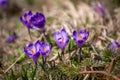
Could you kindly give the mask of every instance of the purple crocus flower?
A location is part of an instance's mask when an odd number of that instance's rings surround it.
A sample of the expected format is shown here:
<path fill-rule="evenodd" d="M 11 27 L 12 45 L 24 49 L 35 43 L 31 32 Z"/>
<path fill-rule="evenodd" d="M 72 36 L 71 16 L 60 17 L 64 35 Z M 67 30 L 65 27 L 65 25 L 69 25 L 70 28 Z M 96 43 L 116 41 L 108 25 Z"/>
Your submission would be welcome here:
<path fill-rule="evenodd" d="M 120 53 L 120 44 L 116 41 L 114 41 L 109 47 L 109 49 L 114 50 L 112 51 L 116 54 Z"/>
<path fill-rule="evenodd" d="M 40 55 L 40 52 L 39 51 L 41 47 L 39 41 L 39 39 L 35 44 L 32 43 L 28 43 L 30 44 L 26 47 L 24 47 L 24 51 L 26 55 L 33 59 L 33 60 L 36 64 Z"/>
<path fill-rule="evenodd" d="M 105 8 L 106 7 L 102 4 L 96 4 L 94 8 L 94 9 L 100 16 L 104 17 L 106 13 Z"/>
<path fill-rule="evenodd" d="M 41 46 L 40 51 L 41 54 L 45 57 L 47 57 L 50 53 L 52 49 L 52 46 L 50 44 L 43 42 L 39 42 Z"/>
<path fill-rule="evenodd" d="M 6 8 L 8 4 L 8 0 L 0 0 L 0 7 L 5 8 Z"/>
<path fill-rule="evenodd" d="M 73 36 L 74 40 L 78 45 L 80 48 L 82 47 L 85 42 L 88 38 L 89 36 L 89 32 L 88 32 L 85 30 L 80 30 L 80 32 L 78 34 L 77 31 L 73 31 Z"/>
<path fill-rule="evenodd" d="M 14 41 L 19 37 L 17 35 L 13 35 L 9 37 L 8 37 L 6 41 L 8 43 L 16 42 Z"/>
<path fill-rule="evenodd" d="M 30 12 L 25 13 L 23 17 L 22 15 L 20 18 L 20 21 L 29 29 L 34 29 L 35 28 L 31 23 L 31 18 L 33 15 L 32 11 L 28 11 Z"/>
<path fill-rule="evenodd" d="M 65 48 L 68 44 L 69 42 L 68 34 L 65 29 L 62 29 L 61 32 L 56 32 L 54 33 L 57 46 L 58 45 L 61 49 L 63 53 Z"/>
<path fill-rule="evenodd" d="M 39 13 L 37 12 L 36 14 L 31 17 L 31 22 L 33 26 L 39 29 L 44 30 L 46 22 L 46 19 L 43 13 Z"/>

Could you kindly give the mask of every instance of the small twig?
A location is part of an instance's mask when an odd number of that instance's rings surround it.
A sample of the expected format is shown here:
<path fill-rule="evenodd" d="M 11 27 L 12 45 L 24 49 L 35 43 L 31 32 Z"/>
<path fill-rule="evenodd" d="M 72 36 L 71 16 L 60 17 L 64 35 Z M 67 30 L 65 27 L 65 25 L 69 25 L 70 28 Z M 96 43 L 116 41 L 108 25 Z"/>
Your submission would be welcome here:
<path fill-rule="evenodd" d="M 105 71 L 83 71 L 79 73 L 82 74 L 91 74 L 92 72 L 92 74 L 96 73 L 103 74 L 109 77 L 111 77 L 116 80 L 120 80 L 120 78 L 119 78 L 116 76 L 112 74 L 108 73 Z"/>
<path fill-rule="evenodd" d="M 86 75 L 83 80 L 87 80 L 89 78 L 90 74 L 86 74 Z"/>
<path fill-rule="evenodd" d="M 22 58 L 24 54 L 22 54 L 13 64 L 6 69 L 4 73 L 8 72 L 18 61 Z"/>
<path fill-rule="evenodd" d="M 108 72 L 110 73 L 112 70 L 114 66 L 115 60 L 118 60 L 116 59 L 120 57 L 120 55 L 115 57 L 114 57 L 111 62 L 109 66 Z"/>
<path fill-rule="evenodd" d="M 108 72 L 110 73 L 112 71 L 114 64 L 115 59 L 113 58 L 109 66 Z"/>

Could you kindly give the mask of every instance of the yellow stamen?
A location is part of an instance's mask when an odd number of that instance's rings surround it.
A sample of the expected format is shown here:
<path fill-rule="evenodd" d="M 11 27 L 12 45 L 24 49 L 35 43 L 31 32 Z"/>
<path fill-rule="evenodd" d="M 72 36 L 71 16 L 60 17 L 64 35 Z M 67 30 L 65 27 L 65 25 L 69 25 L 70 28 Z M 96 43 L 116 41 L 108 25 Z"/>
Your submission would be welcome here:
<path fill-rule="evenodd" d="M 120 47 L 119 47 L 116 49 L 120 51 Z"/>
<path fill-rule="evenodd" d="M 63 43 L 64 43 L 64 38 L 61 38 L 59 41 Z"/>
<path fill-rule="evenodd" d="M 64 42 L 64 38 L 63 37 L 61 42 Z"/>
<path fill-rule="evenodd" d="M 35 50 L 31 50 L 32 54 L 35 54 L 36 51 Z"/>
<path fill-rule="evenodd" d="M 44 48 L 44 52 L 48 51 L 47 50 L 47 48 Z"/>
<path fill-rule="evenodd" d="M 80 40 L 84 39 L 83 38 L 80 34 L 79 39 Z"/>
<path fill-rule="evenodd" d="M 30 17 L 27 17 L 26 21 L 27 19 L 28 23 L 30 21 Z"/>

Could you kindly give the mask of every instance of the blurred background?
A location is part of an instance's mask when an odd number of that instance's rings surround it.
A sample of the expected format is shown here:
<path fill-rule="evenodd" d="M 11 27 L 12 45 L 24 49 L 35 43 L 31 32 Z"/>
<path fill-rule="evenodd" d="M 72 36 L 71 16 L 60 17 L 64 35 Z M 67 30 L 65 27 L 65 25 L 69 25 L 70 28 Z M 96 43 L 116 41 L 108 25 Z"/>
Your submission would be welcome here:
<path fill-rule="evenodd" d="M 23 48 L 30 40 L 27 30 L 27 28 L 21 23 L 19 17 L 25 15 L 23 14 L 31 10 L 33 13 L 40 12 L 44 13 L 47 20 L 46 27 L 46 32 L 50 34 L 52 37 L 54 32 L 63 29 L 61 28 L 65 28 L 69 34 L 70 35 L 72 35 L 72 32 L 74 29 L 79 31 L 81 29 L 88 29 L 90 32 L 90 37 L 88 41 L 90 41 L 97 47 L 101 50 L 104 49 L 104 45 L 103 41 L 107 42 L 106 35 L 112 39 L 114 39 L 120 42 L 120 0 L 8 0 L 6 4 L 6 6 L 0 6 L 0 64 L 1 70 L 4 69 L 5 69 L 16 60 L 16 58 L 20 56 L 19 51 L 19 50 L 23 49 Z M 38 31 L 34 30 L 30 32 L 32 35 L 33 41 L 35 41 L 39 38 L 40 34 Z M 12 42 L 7 42 L 7 40 L 11 35 L 15 35 L 18 37 Z M 91 41 L 94 39 L 95 39 L 93 42 Z M 2 73 L 0 76 L 1 77 L 2 77 Z"/>

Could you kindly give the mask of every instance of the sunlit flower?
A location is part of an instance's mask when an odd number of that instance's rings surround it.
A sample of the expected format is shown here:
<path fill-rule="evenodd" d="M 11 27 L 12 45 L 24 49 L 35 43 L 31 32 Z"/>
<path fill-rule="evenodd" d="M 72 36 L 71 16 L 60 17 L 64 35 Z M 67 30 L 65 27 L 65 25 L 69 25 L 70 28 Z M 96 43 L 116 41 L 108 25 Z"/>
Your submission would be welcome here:
<path fill-rule="evenodd" d="M 54 33 L 55 37 L 56 43 L 62 50 L 63 52 L 65 48 L 68 44 L 69 42 L 68 34 L 65 29 L 62 29 L 61 32 L 56 32 Z"/>
<path fill-rule="evenodd" d="M 8 43 L 16 42 L 14 41 L 19 37 L 16 35 L 11 35 L 13 36 L 9 36 L 6 41 Z"/>
<path fill-rule="evenodd" d="M 116 54 L 120 53 L 120 44 L 116 41 L 114 41 L 109 47 L 109 49 L 113 50 L 115 54 Z"/>
<path fill-rule="evenodd" d="M 30 11 L 26 13 L 25 12 L 24 16 L 21 16 L 20 19 L 23 24 L 29 29 L 34 29 L 35 28 L 31 23 L 31 17 L 33 16 L 32 11 Z"/>
<path fill-rule="evenodd" d="M 38 13 L 38 12 L 31 17 L 31 22 L 33 26 L 39 29 L 43 30 L 45 27 L 46 21 L 45 17 L 43 13 Z"/>
<path fill-rule="evenodd" d="M 88 38 L 89 36 L 89 32 L 85 30 L 81 30 L 78 34 L 77 31 L 73 31 L 73 37 L 78 46 L 81 48 L 85 42 Z"/>
<path fill-rule="evenodd" d="M 41 47 L 39 43 L 39 42 L 38 40 L 35 44 L 31 43 L 28 43 L 30 44 L 26 47 L 24 47 L 24 51 L 26 54 L 28 56 L 33 59 L 33 60 L 36 64 L 40 55 L 40 52 L 39 51 Z"/>
<path fill-rule="evenodd" d="M 40 53 L 45 57 L 47 57 L 50 53 L 52 49 L 52 46 L 50 44 L 43 42 L 38 42 L 41 44 Z"/>
<path fill-rule="evenodd" d="M 8 0 L 0 0 L 0 7 L 4 8 L 7 7 L 8 3 Z"/>
<path fill-rule="evenodd" d="M 106 13 L 105 8 L 105 6 L 104 5 L 99 3 L 100 4 L 96 4 L 94 7 L 94 9 L 100 16 L 104 17 Z"/>

